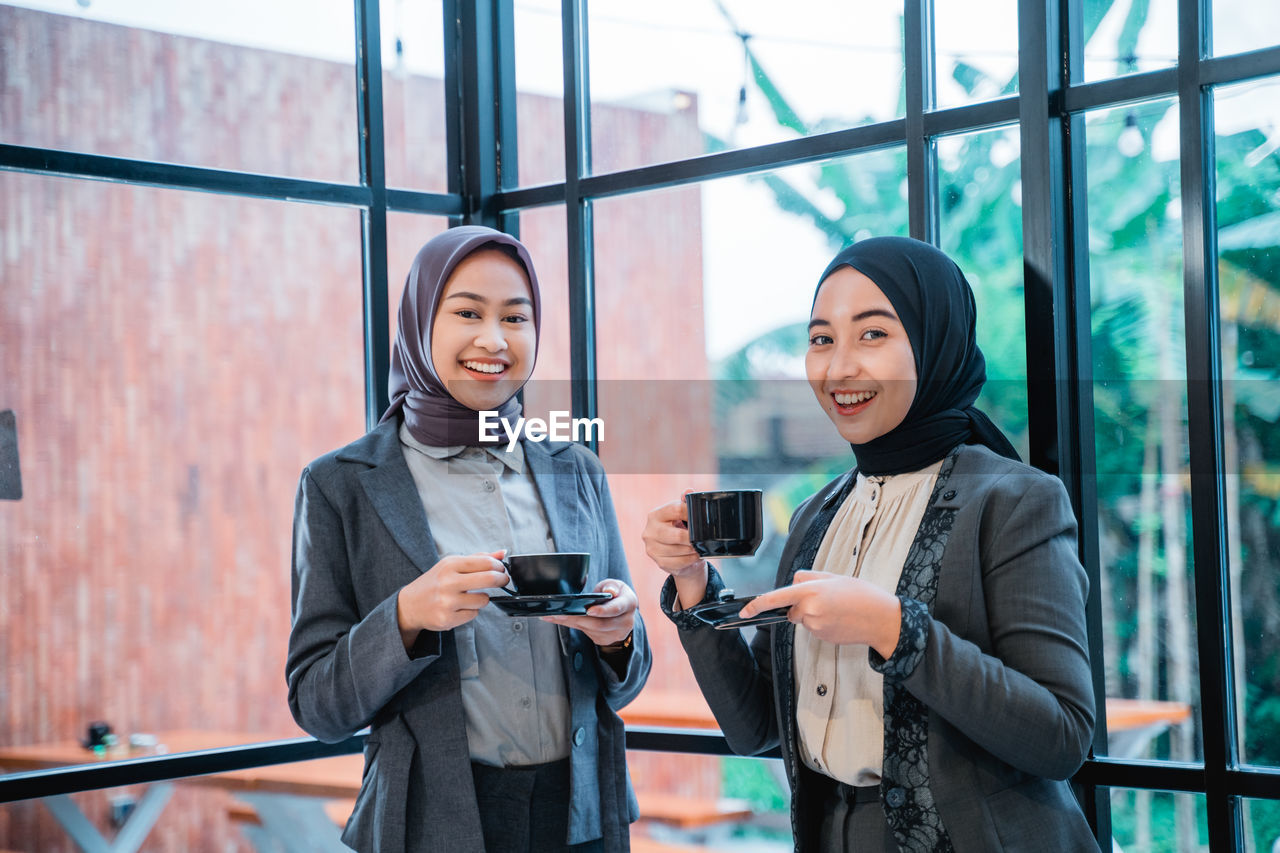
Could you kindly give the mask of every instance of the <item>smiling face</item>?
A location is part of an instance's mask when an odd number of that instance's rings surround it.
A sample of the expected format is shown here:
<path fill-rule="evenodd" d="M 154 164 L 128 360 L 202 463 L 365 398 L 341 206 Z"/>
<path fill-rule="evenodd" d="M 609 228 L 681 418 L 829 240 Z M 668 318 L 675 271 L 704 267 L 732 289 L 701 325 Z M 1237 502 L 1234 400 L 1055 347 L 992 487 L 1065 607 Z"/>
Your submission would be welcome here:
<path fill-rule="evenodd" d="M 431 334 L 431 361 L 439 378 L 456 401 L 474 410 L 496 410 L 520 389 L 531 374 L 537 346 L 530 286 L 522 265 L 500 250 L 482 249 L 463 259 L 452 271 L 437 307 Z"/>
<path fill-rule="evenodd" d="M 865 444 L 891 431 L 903 421 L 914 399 L 917 386 L 917 374 L 910 340 L 890 301 L 869 277 L 846 265 L 829 275 L 821 285 L 813 308 L 809 330 L 810 339 L 806 357 L 806 376 L 819 402 L 844 439 L 855 445 Z"/>

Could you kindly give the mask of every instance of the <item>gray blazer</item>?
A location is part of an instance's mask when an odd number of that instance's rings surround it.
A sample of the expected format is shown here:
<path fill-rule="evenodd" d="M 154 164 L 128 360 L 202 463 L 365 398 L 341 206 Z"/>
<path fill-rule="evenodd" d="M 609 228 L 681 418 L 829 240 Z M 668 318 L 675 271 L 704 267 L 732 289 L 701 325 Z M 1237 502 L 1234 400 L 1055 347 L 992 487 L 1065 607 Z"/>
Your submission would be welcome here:
<path fill-rule="evenodd" d="M 1085 623 L 1086 576 L 1076 554 L 1076 523 L 1060 480 L 998 455 L 983 447 L 963 446 L 945 461 L 897 589 L 904 611 L 901 641 L 887 661 L 871 650 L 871 665 L 885 675 L 885 750 L 880 802 L 901 850 L 992 851 L 1098 851 L 1098 846 L 1066 781 L 1089 753 L 1095 714 Z M 715 631 L 686 613 L 671 613 L 675 586 L 667 584 L 662 607 L 674 619 L 700 686 L 734 751 L 753 755 L 780 744 L 793 792 L 792 818 L 797 850 L 813 849 L 820 824 L 824 778 L 805 767 L 797 756 L 791 623 L 759 628 L 749 646 L 738 631 Z M 796 510 L 776 581 L 783 586 L 811 555 L 852 482 L 852 471 L 830 483 Z M 713 572 L 707 598 L 712 600 L 724 584 Z"/>
<path fill-rule="evenodd" d="M 453 632 L 430 633 L 422 655 L 412 660 L 403 648 L 396 617 L 396 592 L 438 561 L 423 508 L 400 447 L 396 423 L 389 421 L 345 447 L 317 459 L 303 471 L 296 499 L 292 577 L 293 622 L 286 665 L 289 706 L 298 725 L 319 739 L 332 743 L 370 725 L 363 783 L 342 840 L 357 850 L 459 853 L 485 850 L 470 765 Z M 616 713 L 639 693 L 652 663 L 643 625 L 637 612 L 631 657 L 622 679 L 601 659 L 585 634 L 560 628 L 571 711 L 571 766 L 570 844 L 603 837 L 606 851 L 628 850 L 629 823 L 639 816 L 625 766 L 624 727 Z M 607 576 L 631 583 L 603 469 L 592 452 L 574 443 L 524 443 L 525 457 L 548 518 L 557 550 L 592 553 L 588 588 Z"/>

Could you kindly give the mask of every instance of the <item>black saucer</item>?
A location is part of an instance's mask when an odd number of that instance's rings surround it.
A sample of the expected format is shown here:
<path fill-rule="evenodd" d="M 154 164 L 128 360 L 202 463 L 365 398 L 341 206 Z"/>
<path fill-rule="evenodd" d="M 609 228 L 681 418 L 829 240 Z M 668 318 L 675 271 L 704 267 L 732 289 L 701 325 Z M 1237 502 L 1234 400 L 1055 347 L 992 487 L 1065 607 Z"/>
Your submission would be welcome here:
<path fill-rule="evenodd" d="M 592 592 L 591 593 L 514 596 L 510 595 L 495 595 L 490 598 L 491 603 L 511 617 L 535 617 L 547 615 L 583 615 L 590 606 L 609 600 L 613 597 L 609 592 Z"/>
<path fill-rule="evenodd" d="M 733 629 L 748 626 L 771 624 L 786 621 L 788 608 L 779 608 L 766 611 L 749 618 L 739 617 L 739 611 L 757 596 L 748 596 L 741 598 L 727 597 L 717 601 L 696 606 L 690 609 L 689 613 L 709 625 L 719 630 Z"/>

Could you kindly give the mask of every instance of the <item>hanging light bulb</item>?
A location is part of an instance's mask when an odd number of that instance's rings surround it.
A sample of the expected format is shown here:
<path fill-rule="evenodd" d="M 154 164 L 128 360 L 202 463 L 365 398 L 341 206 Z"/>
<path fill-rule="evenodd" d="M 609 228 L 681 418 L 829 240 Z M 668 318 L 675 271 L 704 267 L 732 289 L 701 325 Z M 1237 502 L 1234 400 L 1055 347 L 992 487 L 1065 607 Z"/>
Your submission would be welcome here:
<path fill-rule="evenodd" d="M 1117 147 L 1121 154 L 1128 158 L 1136 157 L 1145 150 L 1145 140 L 1138 126 L 1136 116 L 1131 112 L 1125 116 L 1123 128 L 1117 140 Z"/>

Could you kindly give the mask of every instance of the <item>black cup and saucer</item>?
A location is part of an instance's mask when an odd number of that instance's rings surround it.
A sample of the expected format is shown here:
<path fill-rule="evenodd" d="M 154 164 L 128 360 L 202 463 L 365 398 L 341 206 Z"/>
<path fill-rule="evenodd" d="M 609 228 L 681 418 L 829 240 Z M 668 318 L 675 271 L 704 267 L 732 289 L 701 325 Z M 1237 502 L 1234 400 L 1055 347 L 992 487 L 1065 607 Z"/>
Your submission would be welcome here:
<path fill-rule="evenodd" d="M 502 560 L 515 589 L 503 587 L 501 595 L 490 596 L 490 602 L 511 617 L 537 617 L 549 615 L 584 615 L 588 607 L 613 598 L 609 592 L 582 592 L 588 574 L 590 554 L 569 552 L 511 555 Z"/>
<path fill-rule="evenodd" d="M 685 496 L 690 540 L 697 554 L 706 558 L 729 558 L 749 556 L 755 553 L 763 538 L 763 520 L 762 491 L 756 489 L 691 492 Z M 770 624 L 786 620 L 787 607 L 770 610 L 749 618 L 741 618 L 738 611 L 757 596 L 735 597 L 732 589 L 723 589 L 716 601 L 697 605 L 689 610 L 690 614 L 717 629 L 730 629 L 753 625 Z"/>

